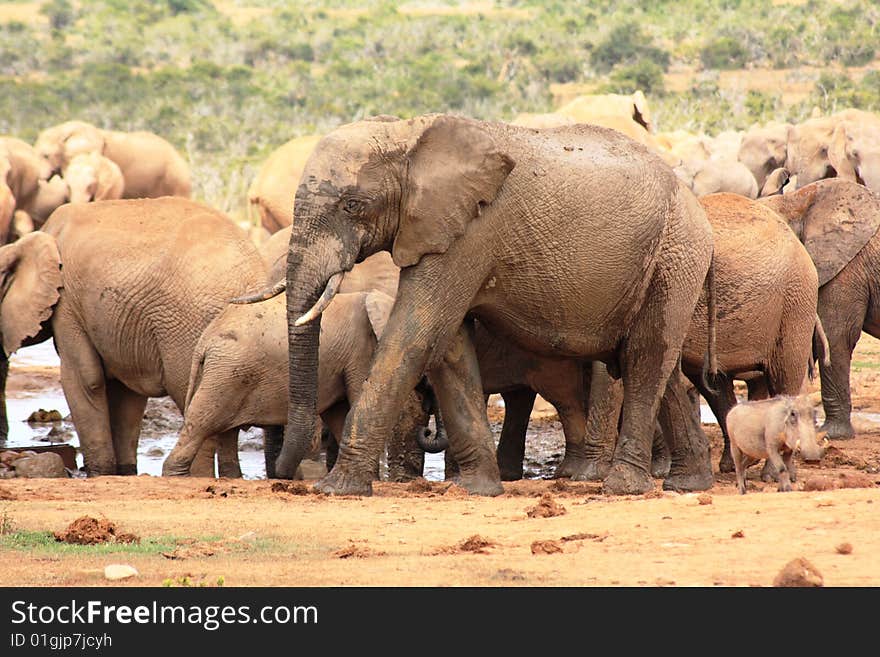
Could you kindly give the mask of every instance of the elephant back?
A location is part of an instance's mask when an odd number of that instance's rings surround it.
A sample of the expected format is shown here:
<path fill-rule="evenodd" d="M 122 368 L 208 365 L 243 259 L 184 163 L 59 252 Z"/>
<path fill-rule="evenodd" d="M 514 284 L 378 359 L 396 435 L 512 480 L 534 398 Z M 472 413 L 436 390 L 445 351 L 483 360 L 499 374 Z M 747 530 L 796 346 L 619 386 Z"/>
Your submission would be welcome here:
<path fill-rule="evenodd" d="M 880 227 L 880 199 L 864 186 L 844 180 L 828 179 L 810 184 L 792 194 L 769 197 L 761 201 L 786 218 L 811 257 L 817 269 L 820 287 L 830 281 L 858 254 L 877 232 Z"/>

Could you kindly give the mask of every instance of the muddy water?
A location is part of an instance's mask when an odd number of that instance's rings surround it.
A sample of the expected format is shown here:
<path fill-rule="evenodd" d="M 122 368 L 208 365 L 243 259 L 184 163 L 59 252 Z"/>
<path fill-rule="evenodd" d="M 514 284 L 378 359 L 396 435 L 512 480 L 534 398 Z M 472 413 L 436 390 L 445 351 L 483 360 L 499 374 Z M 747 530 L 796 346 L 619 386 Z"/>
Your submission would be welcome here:
<path fill-rule="evenodd" d="M 69 409 L 60 386 L 57 370 L 59 362 L 52 341 L 19 350 L 10 360 L 10 382 L 7 403 L 9 418 L 9 438 L 5 445 L 12 447 L 43 445 L 50 442 L 64 442 L 78 448 L 79 441 L 69 417 Z M 182 421 L 180 413 L 169 398 L 149 399 L 138 449 L 138 472 L 160 476 L 163 460 L 176 442 Z M 541 421 L 531 423 L 527 435 L 524 474 L 526 478 L 550 478 L 563 456 L 564 440 L 560 422 L 546 418 Z M 265 478 L 262 430 L 253 428 L 241 432 L 239 438 L 240 461 L 244 477 L 250 479 Z M 444 477 L 444 454 L 426 454 L 424 475 L 428 480 L 441 481 Z M 35 391 L 31 386 L 14 385 L 28 375 L 29 370 L 56 368 L 45 386 Z M 65 420 L 51 424 L 30 424 L 26 421 L 29 415 L 40 408 L 59 411 Z M 867 423 L 880 425 L 880 413 L 856 412 L 852 416 Z M 708 406 L 701 404 L 701 419 L 704 424 L 715 424 L 716 420 Z M 494 421 L 491 425 L 496 443 L 500 436 L 501 423 Z M 503 399 L 494 395 L 490 402 L 503 409 Z M 81 454 L 77 462 L 82 465 Z"/>

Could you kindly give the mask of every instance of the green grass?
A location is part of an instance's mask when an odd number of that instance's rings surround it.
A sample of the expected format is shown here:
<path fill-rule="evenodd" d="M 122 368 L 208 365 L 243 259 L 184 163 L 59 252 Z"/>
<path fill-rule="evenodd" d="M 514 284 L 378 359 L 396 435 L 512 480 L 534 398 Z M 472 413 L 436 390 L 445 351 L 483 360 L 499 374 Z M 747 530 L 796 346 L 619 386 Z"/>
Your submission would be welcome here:
<path fill-rule="evenodd" d="M 851 361 L 851 368 L 856 371 L 866 369 L 880 369 L 880 362 L 858 361 Z"/>
<path fill-rule="evenodd" d="M 172 551 L 180 545 L 184 546 L 193 539 L 171 536 L 149 538 L 142 538 L 139 543 L 104 543 L 92 545 L 84 545 L 72 544 L 56 541 L 52 532 L 42 531 L 15 530 L 0 536 L 0 551 L 7 550 L 48 553 L 61 555 L 114 554 L 132 554 L 155 555 Z M 253 550 L 263 552 L 275 548 L 275 541 L 263 537 L 238 544 L 231 542 L 223 544 L 223 550 L 232 552 Z M 197 542 L 211 543 L 219 541 L 224 537 L 214 535 L 195 538 Z"/>

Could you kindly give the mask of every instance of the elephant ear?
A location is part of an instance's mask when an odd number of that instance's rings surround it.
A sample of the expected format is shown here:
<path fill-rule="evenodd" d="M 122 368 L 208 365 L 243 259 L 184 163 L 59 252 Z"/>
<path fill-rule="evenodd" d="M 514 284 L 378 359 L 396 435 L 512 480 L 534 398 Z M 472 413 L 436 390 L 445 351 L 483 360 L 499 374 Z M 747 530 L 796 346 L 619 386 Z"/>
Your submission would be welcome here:
<path fill-rule="evenodd" d="M 648 107 L 647 100 L 644 94 L 641 90 L 637 90 L 632 96 L 633 102 L 633 120 L 643 126 L 647 130 L 652 133 L 655 131 Z"/>
<path fill-rule="evenodd" d="M 831 164 L 837 173 L 837 177 L 848 181 L 858 182 L 857 173 L 850 161 L 848 155 L 848 139 L 846 122 L 841 122 L 836 127 L 832 135 L 828 148 L 828 157 Z"/>
<path fill-rule="evenodd" d="M 60 296 L 59 291 L 62 287 L 61 258 L 54 238 L 40 231 L 30 233 L 13 243 L 0 248 L 0 293 L 2 297 L 0 304 L 0 329 L 2 333 L 3 349 L 7 356 L 15 352 L 27 338 L 35 336 L 39 333 L 42 323 L 51 317 L 53 308 Z"/>
<path fill-rule="evenodd" d="M 499 149 L 490 135 L 475 123 L 461 118 L 440 116 L 425 130 L 407 155 L 408 178 L 405 182 L 404 201 L 399 226 L 392 249 L 393 262 L 400 268 L 415 265 L 427 253 L 444 253 L 456 238 L 463 234 L 469 222 L 479 216 L 481 204 L 492 203 L 515 164 L 513 160 Z"/>
<path fill-rule="evenodd" d="M 816 266 L 820 287 L 834 278 L 861 250 L 880 228 L 880 201 L 866 187 L 844 181 L 834 179 L 818 182 L 799 191 L 797 195 L 814 192 L 810 188 L 816 186 L 814 199 L 803 216 L 801 240 Z"/>
<path fill-rule="evenodd" d="M 367 314 L 377 340 L 381 339 L 387 321 L 394 303 L 394 299 L 388 295 L 378 290 L 374 290 L 366 294 L 364 301 Z"/>

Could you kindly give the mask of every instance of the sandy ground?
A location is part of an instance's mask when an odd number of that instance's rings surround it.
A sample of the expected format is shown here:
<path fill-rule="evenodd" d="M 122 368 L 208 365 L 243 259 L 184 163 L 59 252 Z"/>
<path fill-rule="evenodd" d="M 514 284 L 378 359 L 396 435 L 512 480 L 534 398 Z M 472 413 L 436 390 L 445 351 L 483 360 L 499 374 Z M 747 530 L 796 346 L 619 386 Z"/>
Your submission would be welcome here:
<path fill-rule="evenodd" d="M 836 443 L 820 465 L 801 464 L 795 491 L 784 495 L 759 480 L 759 468 L 752 468 L 748 495 L 736 495 L 733 475 L 718 475 L 715 487 L 706 495 L 661 492 L 635 497 L 603 497 L 598 484 L 531 480 L 504 484 L 505 495 L 491 499 L 468 496 L 463 490 L 443 482 L 376 483 L 372 498 L 335 498 L 310 494 L 307 483 L 232 480 L 166 479 L 148 476 L 57 480 L 0 480 L 0 549 L 0 585 L 55 586 L 112 584 L 103 578 L 103 568 L 110 563 L 131 564 L 140 575 L 113 585 L 191 584 L 328 586 L 332 585 L 451 586 L 588 585 L 769 586 L 787 561 L 802 556 L 816 566 L 827 586 L 880 586 L 880 425 L 865 415 L 857 419 L 858 438 Z M 123 532 L 138 534 L 142 544 L 68 548 L 61 543 L 19 544 L 20 537 L 61 530 L 83 514 L 110 520 Z M 880 412 L 880 342 L 865 335 L 856 352 L 853 376 L 856 408 L 864 413 Z M 51 370 L 12 373 L 10 390 L 19 390 L 52 378 Z M 707 425 L 716 465 L 722 444 L 717 427 Z M 558 422 L 543 417 L 541 433 L 559 432 Z M 537 506 L 538 518 L 528 515 Z"/>

